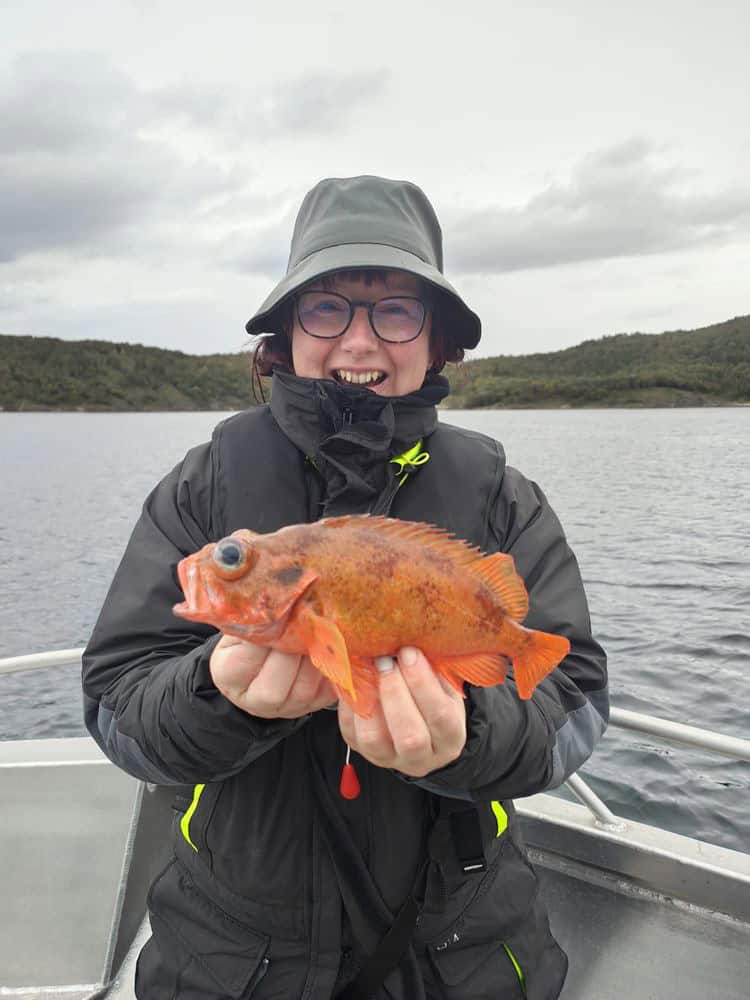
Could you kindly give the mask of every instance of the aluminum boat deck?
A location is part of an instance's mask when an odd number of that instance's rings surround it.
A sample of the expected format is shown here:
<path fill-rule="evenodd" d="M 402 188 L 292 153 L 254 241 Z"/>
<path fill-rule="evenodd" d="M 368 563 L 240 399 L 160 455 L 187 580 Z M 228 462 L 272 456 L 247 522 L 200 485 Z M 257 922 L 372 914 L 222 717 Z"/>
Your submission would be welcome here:
<path fill-rule="evenodd" d="M 0 997 L 133 1000 L 134 960 L 149 931 L 144 915 L 147 886 L 167 859 L 172 791 L 139 783 L 114 767 L 89 738 L 0 742 L 2 901 L 0 913 Z M 531 855 L 540 874 L 554 932 L 571 959 L 563 1000 L 744 1000 L 750 997 L 750 856 L 614 816 L 577 775 L 568 784 L 583 805 L 545 794 L 517 801 Z M 614 709 L 611 723 L 679 744 L 696 746 L 750 762 L 750 742 Z M 0 660 L 0 672 L 80 661 L 80 649 Z"/>

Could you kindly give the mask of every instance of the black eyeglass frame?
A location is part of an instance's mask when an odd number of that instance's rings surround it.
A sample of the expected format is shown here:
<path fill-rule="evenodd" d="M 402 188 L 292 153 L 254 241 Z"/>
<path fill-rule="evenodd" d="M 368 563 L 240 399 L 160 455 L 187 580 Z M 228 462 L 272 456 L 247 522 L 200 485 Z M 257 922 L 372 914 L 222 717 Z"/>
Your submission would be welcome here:
<path fill-rule="evenodd" d="M 315 289 L 308 289 L 295 296 L 295 309 L 298 321 L 303 331 L 308 335 L 316 339 L 333 340 L 343 336 L 349 328 L 354 318 L 356 308 L 361 306 L 367 309 L 370 328 L 376 337 L 383 342 L 396 345 L 410 343 L 417 339 L 423 332 L 430 305 L 429 301 L 422 297 L 404 295 L 383 297 L 373 302 L 365 300 L 352 300 L 339 293 Z M 300 300 L 305 294 L 323 294 L 340 299 L 346 302 L 349 308 L 349 318 L 344 328 L 340 333 L 328 336 L 310 332 L 304 325 L 300 313 Z M 419 329 L 413 336 L 403 340 L 393 340 L 382 336 L 375 327 L 373 320 L 373 313 L 376 306 L 383 302 L 394 300 L 406 300 L 419 302 L 423 309 L 423 316 Z"/>

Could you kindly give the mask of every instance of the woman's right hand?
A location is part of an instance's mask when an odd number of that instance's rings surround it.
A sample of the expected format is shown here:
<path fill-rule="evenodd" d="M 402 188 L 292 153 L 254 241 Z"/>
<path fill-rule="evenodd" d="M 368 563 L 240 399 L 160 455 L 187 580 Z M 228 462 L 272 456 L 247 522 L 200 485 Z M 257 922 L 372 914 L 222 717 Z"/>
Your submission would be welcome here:
<path fill-rule="evenodd" d="M 240 709 L 254 716 L 269 719 L 282 718 L 289 719 L 298 718 L 337 702 L 338 696 L 332 685 L 312 664 L 307 656 L 284 653 L 223 634 L 211 655 L 209 667 L 214 684 L 225 697 Z"/>

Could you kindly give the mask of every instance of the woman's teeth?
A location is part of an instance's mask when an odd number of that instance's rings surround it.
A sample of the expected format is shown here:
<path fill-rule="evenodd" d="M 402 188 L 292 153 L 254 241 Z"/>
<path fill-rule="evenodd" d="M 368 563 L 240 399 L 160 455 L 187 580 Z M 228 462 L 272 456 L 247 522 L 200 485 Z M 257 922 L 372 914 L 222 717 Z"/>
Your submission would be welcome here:
<path fill-rule="evenodd" d="M 341 381 L 353 384 L 367 384 L 382 381 L 385 377 L 385 373 L 381 371 L 356 372 L 340 369 L 335 371 L 337 378 Z"/>

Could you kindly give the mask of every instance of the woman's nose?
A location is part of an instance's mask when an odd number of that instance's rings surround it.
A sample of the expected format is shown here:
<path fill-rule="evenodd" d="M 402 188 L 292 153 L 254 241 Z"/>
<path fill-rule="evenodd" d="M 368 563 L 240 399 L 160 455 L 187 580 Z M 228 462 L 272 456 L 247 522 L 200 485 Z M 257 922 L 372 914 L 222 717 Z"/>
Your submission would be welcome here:
<path fill-rule="evenodd" d="M 351 349 L 370 349 L 377 346 L 378 340 L 371 326 L 368 310 L 365 306 L 357 305 L 354 309 L 354 314 L 348 328 L 342 338 L 345 346 Z"/>

